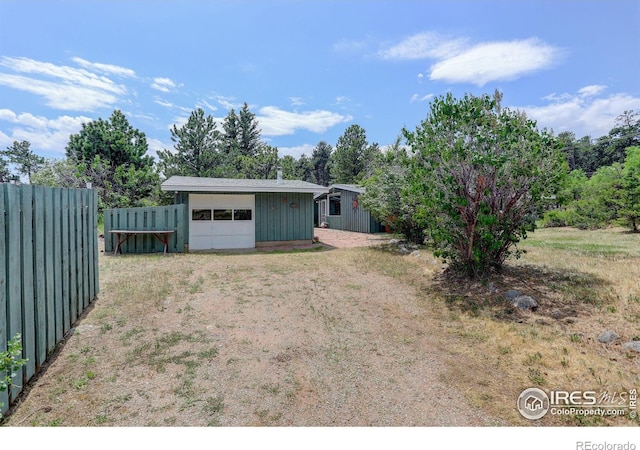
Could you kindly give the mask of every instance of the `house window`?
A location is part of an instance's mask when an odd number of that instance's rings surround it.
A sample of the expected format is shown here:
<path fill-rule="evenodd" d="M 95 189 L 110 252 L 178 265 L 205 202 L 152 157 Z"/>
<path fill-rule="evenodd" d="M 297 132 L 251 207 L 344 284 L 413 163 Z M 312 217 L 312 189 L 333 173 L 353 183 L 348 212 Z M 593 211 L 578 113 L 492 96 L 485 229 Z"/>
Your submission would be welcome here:
<path fill-rule="evenodd" d="M 231 221 L 233 216 L 232 215 L 232 210 L 230 209 L 215 209 L 214 212 L 213 217 L 214 215 L 214 220 L 221 221 Z"/>
<path fill-rule="evenodd" d="M 252 220 L 252 210 L 250 209 L 235 209 L 233 215 L 234 219 L 232 220 L 241 221 L 248 221 Z"/>
<path fill-rule="evenodd" d="M 334 215 L 338 216 L 341 215 L 341 206 L 340 199 L 339 195 L 334 197 L 329 197 L 329 214 L 330 216 Z"/>
<path fill-rule="evenodd" d="M 211 209 L 193 209 L 192 212 L 192 220 L 195 221 L 208 221 L 212 220 L 212 213 Z"/>

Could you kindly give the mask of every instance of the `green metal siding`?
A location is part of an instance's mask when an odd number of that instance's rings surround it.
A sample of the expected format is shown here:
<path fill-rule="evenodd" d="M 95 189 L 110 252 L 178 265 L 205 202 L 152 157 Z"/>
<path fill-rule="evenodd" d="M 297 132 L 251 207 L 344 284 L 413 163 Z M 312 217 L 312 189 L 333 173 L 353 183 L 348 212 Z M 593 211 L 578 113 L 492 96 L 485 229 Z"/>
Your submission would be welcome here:
<path fill-rule="evenodd" d="M 188 245 L 189 243 L 189 225 L 190 221 L 189 198 L 189 192 L 175 192 L 175 204 L 181 204 L 185 205 L 184 212 L 183 221 L 185 229 L 184 236 L 184 243 Z"/>
<path fill-rule="evenodd" d="M 299 240 L 312 240 L 314 235 L 313 222 L 314 208 L 313 194 L 309 193 L 255 193 L 256 215 L 256 242 Z"/>
<path fill-rule="evenodd" d="M 359 200 L 356 207 L 354 206 L 354 202 L 360 194 L 350 191 L 341 190 L 341 218 L 340 229 L 350 231 L 369 233 L 378 231 L 371 227 L 372 226 L 370 213 L 362 207 L 362 205 Z"/>
<path fill-rule="evenodd" d="M 326 216 L 326 221 L 328 225 L 328 227 L 332 229 L 336 229 L 340 230 L 343 229 L 342 226 L 342 217 L 340 216 Z"/>
<path fill-rule="evenodd" d="M 313 219 L 314 215 L 314 205 L 313 194 L 309 193 L 254 193 L 255 197 L 255 242 L 262 242 L 296 240 L 312 240 L 314 235 Z M 176 203 L 186 205 L 185 212 L 185 223 L 189 224 L 189 192 L 177 192 L 175 199 Z M 201 194 L 222 194 L 219 192 L 197 192 Z M 225 195 L 235 195 L 239 194 L 246 195 L 251 193 L 225 193 Z M 188 230 L 185 234 L 185 243 L 188 243 Z"/>

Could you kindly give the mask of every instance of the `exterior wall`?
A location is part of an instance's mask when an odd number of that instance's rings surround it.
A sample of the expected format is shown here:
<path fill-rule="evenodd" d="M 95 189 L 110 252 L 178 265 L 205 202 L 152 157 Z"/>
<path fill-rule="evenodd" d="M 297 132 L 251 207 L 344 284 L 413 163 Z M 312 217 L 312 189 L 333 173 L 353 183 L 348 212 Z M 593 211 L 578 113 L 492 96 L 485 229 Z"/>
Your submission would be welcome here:
<path fill-rule="evenodd" d="M 174 204 L 181 204 L 185 205 L 184 211 L 183 222 L 186 227 L 184 234 L 184 243 L 188 245 L 189 241 L 189 231 L 188 227 L 190 215 L 189 194 L 188 192 L 176 192 L 174 195 Z"/>
<path fill-rule="evenodd" d="M 332 229 L 336 229 L 340 230 L 343 229 L 342 226 L 342 217 L 340 216 L 326 216 L 326 221 L 328 225 L 328 227 Z"/>
<path fill-rule="evenodd" d="M 261 242 L 270 242 L 306 240 L 312 241 L 314 234 L 313 220 L 314 214 L 314 209 L 313 193 L 262 193 L 256 192 L 255 197 L 255 237 L 256 245 Z M 175 197 L 175 203 L 186 205 L 185 212 L 185 221 L 189 224 L 189 192 L 176 192 Z M 185 240 L 188 245 L 188 233 L 185 233 Z M 197 192 L 202 193 L 221 194 L 218 192 Z M 227 195 L 234 195 L 234 193 L 228 193 Z"/>
<path fill-rule="evenodd" d="M 312 240 L 314 235 L 313 219 L 314 215 L 314 207 L 313 194 L 309 193 L 255 193 L 256 207 L 256 242 L 279 241 Z"/>
<path fill-rule="evenodd" d="M 380 231 L 376 221 L 372 219 L 370 213 L 362 207 L 362 204 L 358 201 L 356 207 L 354 203 L 360 194 L 351 191 L 341 190 L 341 219 L 339 223 L 333 218 L 329 219 L 329 227 L 350 231 L 370 233 Z M 335 228 L 333 225 L 334 221 L 336 224 Z"/>

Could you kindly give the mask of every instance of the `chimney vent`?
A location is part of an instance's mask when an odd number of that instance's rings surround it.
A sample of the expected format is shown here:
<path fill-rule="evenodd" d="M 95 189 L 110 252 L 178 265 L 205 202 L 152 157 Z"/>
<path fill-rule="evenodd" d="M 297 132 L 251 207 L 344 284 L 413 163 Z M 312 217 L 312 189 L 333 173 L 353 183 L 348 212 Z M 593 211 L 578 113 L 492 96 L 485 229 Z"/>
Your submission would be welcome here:
<path fill-rule="evenodd" d="M 277 184 L 283 184 L 282 169 L 283 168 L 279 167 L 277 169 Z"/>

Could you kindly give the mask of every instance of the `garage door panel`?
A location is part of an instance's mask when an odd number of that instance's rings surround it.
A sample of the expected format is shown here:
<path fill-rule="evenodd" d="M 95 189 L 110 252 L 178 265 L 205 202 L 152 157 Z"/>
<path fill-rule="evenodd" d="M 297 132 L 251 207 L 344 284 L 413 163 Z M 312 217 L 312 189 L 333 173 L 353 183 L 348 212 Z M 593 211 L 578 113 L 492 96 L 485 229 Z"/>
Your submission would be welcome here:
<path fill-rule="evenodd" d="M 190 194 L 190 201 L 191 214 L 190 219 L 190 248 L 195 250 L 216 249 L 251 248 L 255 247 L 255 195 Z"/>

